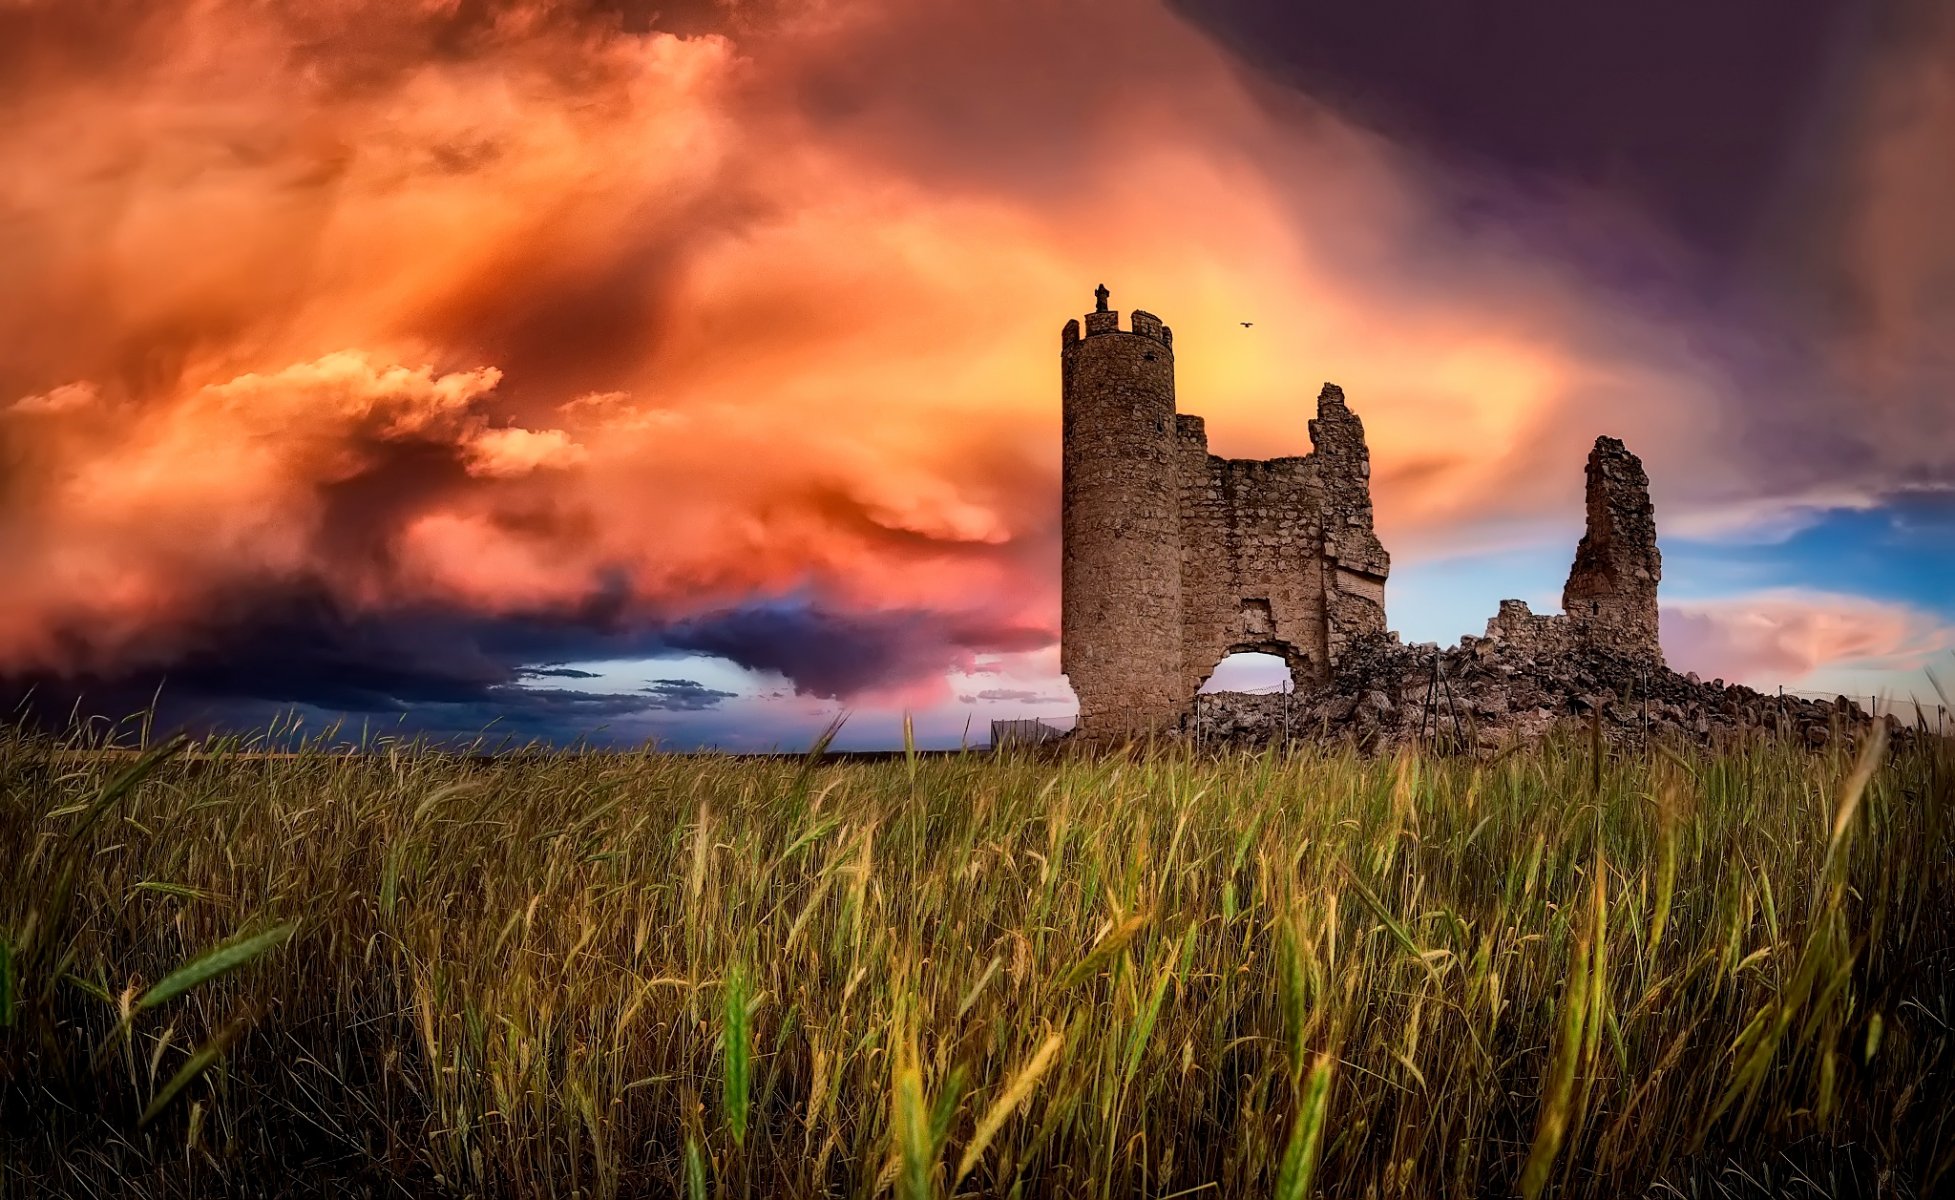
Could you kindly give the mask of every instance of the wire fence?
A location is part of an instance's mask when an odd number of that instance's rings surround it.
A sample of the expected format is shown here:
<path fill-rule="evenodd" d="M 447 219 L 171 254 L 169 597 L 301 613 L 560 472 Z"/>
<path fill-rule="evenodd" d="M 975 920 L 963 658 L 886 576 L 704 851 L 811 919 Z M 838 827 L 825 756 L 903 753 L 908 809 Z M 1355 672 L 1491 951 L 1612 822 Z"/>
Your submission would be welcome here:
<path fill-rule="evenodd" d="M 1258 687 L 1226 687 L 1210 689 L 1205 688 L 1198 694 L 1205 695 L 1223 694 L 1240 695 L 1267 695 L 1290 694 L 1296 691 L 1292 685 L 1280 683 Z"/>
<path fill-rule="evenodd" d="M 1826 701 L 1836 701 L 1843 698 L 1854 703 L 1876 717 L 1890 715 L 1907 724 L 1931 728 L 1940 735 L 1955 731 L 1955 717 L 1944 703 L 1929 704 L 1916 697 L 1901 698 L 1890 695 L 1827 692 L 1780 688 L 1779 695 Z"/>

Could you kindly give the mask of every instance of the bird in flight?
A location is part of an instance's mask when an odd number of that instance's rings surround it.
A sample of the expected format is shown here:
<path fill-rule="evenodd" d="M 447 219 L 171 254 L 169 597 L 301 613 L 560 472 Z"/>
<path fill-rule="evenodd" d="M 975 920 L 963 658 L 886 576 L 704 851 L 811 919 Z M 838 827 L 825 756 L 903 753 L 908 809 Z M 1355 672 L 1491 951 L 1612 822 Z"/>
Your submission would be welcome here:
<path fill-rule="evenodd" d="M 1239 323 L 1244 329 L 1251 327 L 1254 322 L 1244 321 Z"/>

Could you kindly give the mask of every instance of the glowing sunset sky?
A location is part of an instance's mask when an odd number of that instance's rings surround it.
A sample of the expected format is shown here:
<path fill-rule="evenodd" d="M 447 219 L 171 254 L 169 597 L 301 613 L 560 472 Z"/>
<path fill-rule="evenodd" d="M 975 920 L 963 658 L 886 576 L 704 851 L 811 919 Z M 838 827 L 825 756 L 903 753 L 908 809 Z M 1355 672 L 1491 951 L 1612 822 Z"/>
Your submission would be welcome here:
<path fill-rule="evenodd" d="M 1478 633 L 1503 595 L 1553 609 L 1581 527 L 1582 459 L 1596 434 L 1622 436 L 1649 466 L 1665 558 L 1665 646 L 1673 666 L 1770 687 L 1929 695 L 1923 667 L 1955 658 L 1955 18 L 1932 0 L 1663 3 L 1498 22 L 1437 0 L 1374 15 L 1268 2 L 830 0 L 670 5 L 613 0 L 0 0 L 0 700 L 123 714 L 162 692 L 171 721 L 252 726 L 279 710 L 413 728 L 750 746 L 803 743 L 839 708 L 855 711 L 844 745 L 889 745 L 905 708 L 937 744 L 999 716 L 1066 716 L 1072 700 L 1058 672 L 1058 331 L 1101 283 L 1174 326 L 1182 410 L 1203 414 L 1220 454 L 1298 453 L 1319 383 L 1340 382 L 1369 433 L 1379 534 L 1395 558 L 1387 613 L 1411 641 Z"/>

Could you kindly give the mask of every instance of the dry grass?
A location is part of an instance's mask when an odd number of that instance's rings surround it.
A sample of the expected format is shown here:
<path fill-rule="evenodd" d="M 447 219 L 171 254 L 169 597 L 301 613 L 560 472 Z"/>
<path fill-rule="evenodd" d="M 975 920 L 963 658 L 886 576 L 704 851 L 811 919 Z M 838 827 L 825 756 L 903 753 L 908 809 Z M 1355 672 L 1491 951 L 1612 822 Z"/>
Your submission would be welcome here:
<path fill-rule="evenodd" d="M 1053 763 L 973 756 L 861 765 L 571 754 L 498 765 L 400 747 L 366 757 L 56 759 L 48 742 L 0 733 L 0 1191 L 11 1195 L 436 1194 L 587 1196 L 1322 1196 L 1929 1195 L 1955 1178 L 1955 753 L 1919 746 L 1880 768 L 1765 749 L 1593 763 L 1577 743 L 1494 764 L 1333 755 Z"/>

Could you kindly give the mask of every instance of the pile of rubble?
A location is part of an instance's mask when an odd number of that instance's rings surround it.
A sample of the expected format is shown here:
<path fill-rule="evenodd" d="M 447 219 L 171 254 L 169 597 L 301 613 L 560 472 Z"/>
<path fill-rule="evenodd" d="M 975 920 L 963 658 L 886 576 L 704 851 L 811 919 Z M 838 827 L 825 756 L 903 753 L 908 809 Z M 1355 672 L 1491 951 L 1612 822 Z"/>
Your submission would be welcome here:
<path fill-rule="evenodd" d="M 1559 724 L 1598 731 L 1612 744 L 1638 744 L 1650 740 L 1716 745 L 1763 734 L 1819 750 L 1838 738 L 1852 744 L 1870 726 L 1870 713 L 1846 696 L 1824 701 L 1759 691 L 1671 671 L 1658 660 L 1579 642 L 1550 648 L 1493 638 L 1465 638 L 1459 646 L 1402 645 L 1393 634 L 1365 639 L 1347 654 L 1334 678 L 1323 687 L 1286 694 L 1215 693 L 1200 695 L 1180 732 L 1202 745 L 1257 747 L 1282 742 L 1353 742 L 1368 752 L 1410 745 L 1486 755 L 1537 742 Z M 1898 738 L 1906 732 L 1892 714 L 1881 717 Z"/>

